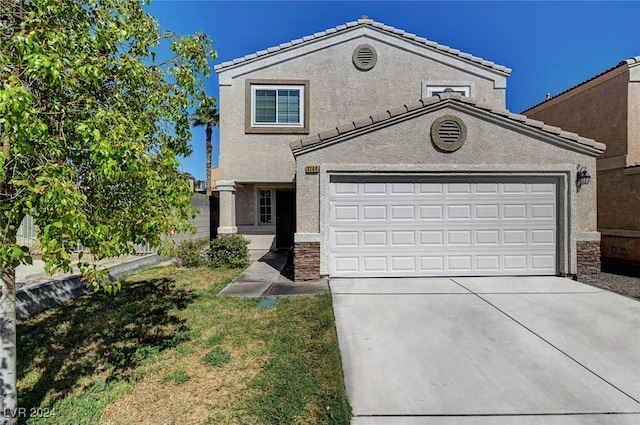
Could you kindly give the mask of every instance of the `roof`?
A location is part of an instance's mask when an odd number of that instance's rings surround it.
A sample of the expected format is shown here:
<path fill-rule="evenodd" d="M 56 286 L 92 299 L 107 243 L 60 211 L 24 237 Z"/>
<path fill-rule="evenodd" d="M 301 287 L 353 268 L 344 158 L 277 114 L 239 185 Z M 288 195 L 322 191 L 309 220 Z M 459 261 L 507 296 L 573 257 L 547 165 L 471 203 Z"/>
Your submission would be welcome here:
<path fill-rule="evenodd" d="M 506 75 L 510 75 L 511 69 L 488 60 L 465 53 L 445 45 L 442 45 L 397 28 L 363 17 L 363 18 L 319 32 L 273 47 L 239 58 L 229 61 L 224 62 L 215 66 L 216 73 L 220 71 L 233 66 L 260 59 L 266 56 L 274 55 L 280 52 L 295 48 L 301 45 L 333 36 L 337 34 L 363 27 L 369 27 L 395 37 L 409 41 L 430 49 L 448 54 Z"/>
<path fill-rule="evenodd" d="M 525 113 L 547 102 L 575 89 L 596 79 L 612 71 L 622 67 L 630 67 L 640 63 L 640 56 L 636 56 L 622 61 L 615 66 L 608 69 L 568 89 L 541 102 L 526 109 L 521 113 Z"/>
<path fill-rule="evenodd" d="M 290 146 L 295 156 L 311 150 L 335 143 L 344 139 L 375 127 L 384 125 L 423 113 L 439 109 L 445 106 L 450 106 L 469 111 L 479 111 L 511 124 L 524 130 L 532 131 L 540 135 L 553 137 L 560 145 L 596 155 L 602 153 L 606 149 L 605 145 L 589 138 L 582 137 L 575 133 L 562 130 L 558 127 L 547 125 L 538 120 L 530 119 L 523 115 L 513 113 L 505 109 L 499 108 L 474 98 L 462 96 L 458 93 L 441 93 L 435 96 L 426 98 L 378 113 L 301 139 L 291 143 Z"/>

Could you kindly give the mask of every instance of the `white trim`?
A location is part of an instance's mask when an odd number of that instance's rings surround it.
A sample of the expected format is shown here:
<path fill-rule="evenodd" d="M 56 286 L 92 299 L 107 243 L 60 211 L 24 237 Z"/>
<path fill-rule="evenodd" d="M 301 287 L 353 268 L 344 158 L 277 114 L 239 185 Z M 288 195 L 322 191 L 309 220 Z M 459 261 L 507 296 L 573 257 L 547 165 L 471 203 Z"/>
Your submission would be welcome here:
<path fill-rule="evenodd" d="M 256 226 L 263 227 L 274 226 L 275 224 L 273 219 L 275 215 L 275 202 L 274 189 L 270 188 L 260 187 L 256 186 L 255 190 L 256 202 Z M 261 223 L 261 207 L 260 203 L 261 197 L 260 191 L 269 191 L 270 207 L 271 207 L 270 216 L 270 222 Z"/>
<path fill-rule="evenodd" d="M 295 233 L 294 236 L 294 241 L 295 243 L 316 242 L 321 242 L 321 234 L 317 233 Z"/>
<path fill-rule="evenodd" d="M 466 84 L 456 83 L 450 84 L 446 83 L 432 84 L 423 80 L 422 97 L 431 97 L 436 95 L 440 93 L 445 93 L 447 89 L 451 89 L 455 92 L 457 92 L 466 97 L 471 97 L 472 95 L 471 84 Z"/>
<path fill-rule="evenodd" d="M 251 85 L 251 128 L 258 128 L 264 127 L 269 128 L 300 128 L 304 127 L 305 118 L 304 114 L 305 110 L 305 85 L 269 85 L 255 84 L 255 83 Z M 278 118 L 278 97 L 277 93 L 281 90 L 299 91 L 298 103 L 299 121 L 296 123 L 281 123 L 277 122 Z M 276 91 L 276 123 L 256 122 L 256 101 L 255 96 L 257 90 L 269 90 Z"/>

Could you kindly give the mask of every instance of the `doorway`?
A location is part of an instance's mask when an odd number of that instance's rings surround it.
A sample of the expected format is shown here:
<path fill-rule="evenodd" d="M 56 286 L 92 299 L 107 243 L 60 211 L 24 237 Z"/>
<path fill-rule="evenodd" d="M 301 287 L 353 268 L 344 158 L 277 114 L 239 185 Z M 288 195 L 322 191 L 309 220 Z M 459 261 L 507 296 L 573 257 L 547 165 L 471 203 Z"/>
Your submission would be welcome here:
<path fill-rule="evenodd" d="M 281 249 L 287 249 L 294 245 L 294 235 L 296 227 L 295 213 L 296 209 L 295 203 L 296 199 L 294 190 L 276 190 L 276 248 Z"/>

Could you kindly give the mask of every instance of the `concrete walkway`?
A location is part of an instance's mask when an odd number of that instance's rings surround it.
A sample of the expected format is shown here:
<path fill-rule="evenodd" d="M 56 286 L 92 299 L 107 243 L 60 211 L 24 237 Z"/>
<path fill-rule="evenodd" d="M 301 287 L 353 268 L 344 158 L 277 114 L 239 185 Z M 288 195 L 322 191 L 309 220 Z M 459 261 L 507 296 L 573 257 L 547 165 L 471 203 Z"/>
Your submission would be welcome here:
<path fill-rule="evenodd" d="M 613 293 L 558 277 L 502 277 L 493 278 L 371 279 L 332 279 L 330 283 L 347 390 L 354 416 L 353 425 L 418 425 L 591 424 L 640 424 L 640 302 Z"/>
<path fill-rule="evenodd" d="M 284 277 L 281 273 L 287 262 L 287 252 L 259 251 L 252 251 L 251 256 L 251 265 L 218 294 L 225 296 L 250 297 L 255 298 L 264 297 L 268 298 L 297 295 L 313 295 L 329 293 L 328 283 L 326 279 L 308 282 L 294 282 Z"/>
<path fill-rule="evenodd" d="M 81 275 L 73 263 L 73 272 L 59 272 L 52 275 L 45 272 L 43 262 L 35 259 L 32 265 L 22 265 L 16 268 L 16 312 L 18 320 L 24 320 L 35 314 L 93 291 L 81 279 Z M 96 262 L 99 266 L 108 270 L 107 279 L 113 281 L 146 268 L 167 262 L 166 259 L 155 254 L 146 254 L 148 255 L 116 257 Z"/>

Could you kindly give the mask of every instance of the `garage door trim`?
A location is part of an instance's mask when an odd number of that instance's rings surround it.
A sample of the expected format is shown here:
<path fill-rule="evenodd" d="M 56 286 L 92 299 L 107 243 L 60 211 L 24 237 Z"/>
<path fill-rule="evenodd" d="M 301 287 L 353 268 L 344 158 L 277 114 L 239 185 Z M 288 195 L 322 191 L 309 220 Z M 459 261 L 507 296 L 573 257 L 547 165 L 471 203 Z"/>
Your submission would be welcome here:
<path fill-rule="evenodd" d="M 575 264 L 575 252 L 569 248 L 575 245 L 575 221 L 569 217 L 575 210 L 575 191 L 571 190 L 570 182 L 575 179 L 575 171 L 572 166 L 560 167 L 543 166 L 536 168 L 521 166 L 490 167 L 489 171 L 486 166 L 475 166 L 457 167 L 434 165 L 426 167 L 418 166 L 396 166 L 376 165 L 369 167 L 357 165 L 335 165 L 322 164 L 320 175 L 320 215 L 321 255 L 320 274 L 330 275 L 330 221 L 329 196 L 331 181 L 335 179 L 359 179 L 379 181 L 391 178 L 408 181 L 417 179 L 421 181 L 426 180 L 467 181 L 471 182 L 482 181 L 521 181 L 525 179 L 552 178 L 557 182 L 556 189 L 556 274 L 562 275 L 571 274 L 571 263 Z"/>

